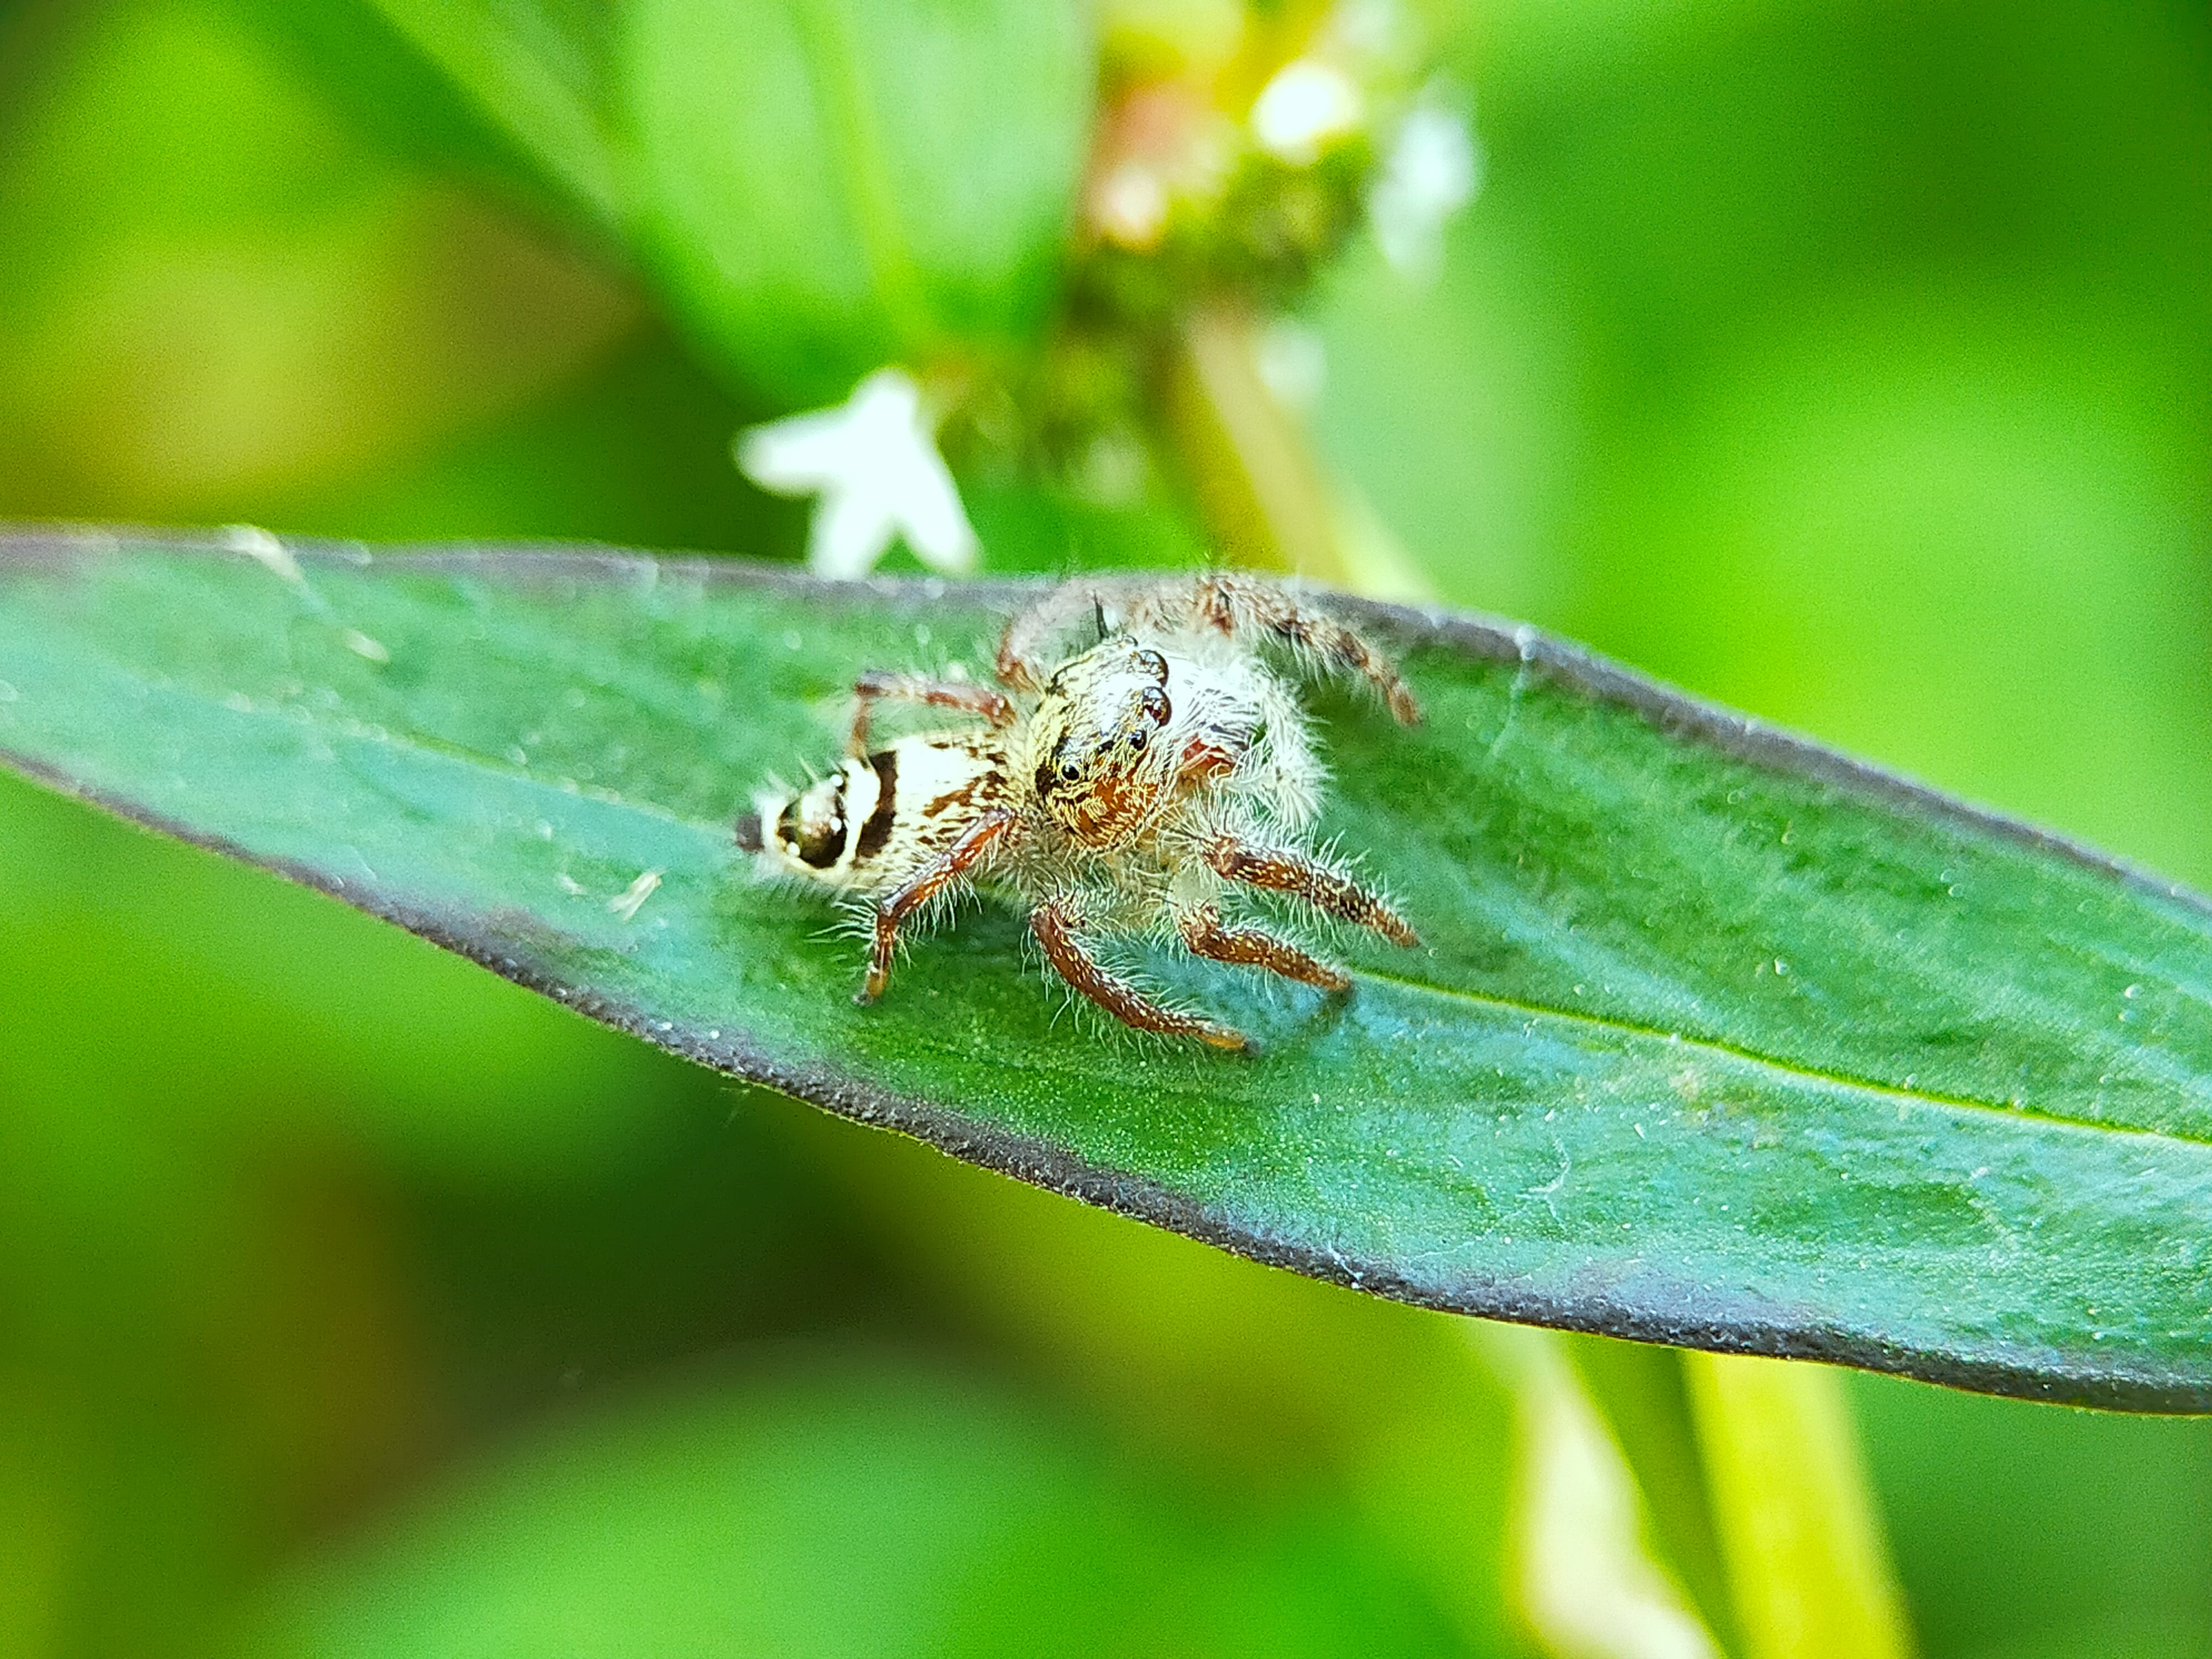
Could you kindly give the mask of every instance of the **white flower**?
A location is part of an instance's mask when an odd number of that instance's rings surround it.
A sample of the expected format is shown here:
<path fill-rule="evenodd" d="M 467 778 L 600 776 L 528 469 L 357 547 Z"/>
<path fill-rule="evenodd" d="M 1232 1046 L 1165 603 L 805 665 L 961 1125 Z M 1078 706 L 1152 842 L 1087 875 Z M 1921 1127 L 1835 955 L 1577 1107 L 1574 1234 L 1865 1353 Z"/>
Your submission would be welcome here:
<path fill-rule="evenodd" d="M 1364 110 L 1359 89 L 1345 73 L 1326 64 L 1302 58 L 1285 64 L 1267 82 L 1253 106 L 1249 120 L 1256 140 L 1267 152 L 1290 165 L 1302 167 L 1313 161 L 1329 142 L 1357 128 Z"/>
<path fill-rule="evenodd" d="M 1480 156 L 1463 117 L 1449 109 L 1425 100 L 1407 114 L 1368 196 L 1368 212 L 1374 235 L 1387 261 L 1402 276 L 1418 282 L 1433 281 L 1442 264 L 1443 226 L 1472 198 L 1480 179 Z"/>
<path fill-rule="evenodd" d="M 765 489 L 789 495 L 818 495 L 811 528 L 807 562 L 816 574 L 844 580 L 866 575 L 899 536 L 926 565 L 955 574 L 973 568 L 980 545 L 923 412 L 920 390 L 905 371 L 888 367 L 865 378 L 843 405 L 795 416 L 742 432 L 733 447 L 740 471 Z"/>

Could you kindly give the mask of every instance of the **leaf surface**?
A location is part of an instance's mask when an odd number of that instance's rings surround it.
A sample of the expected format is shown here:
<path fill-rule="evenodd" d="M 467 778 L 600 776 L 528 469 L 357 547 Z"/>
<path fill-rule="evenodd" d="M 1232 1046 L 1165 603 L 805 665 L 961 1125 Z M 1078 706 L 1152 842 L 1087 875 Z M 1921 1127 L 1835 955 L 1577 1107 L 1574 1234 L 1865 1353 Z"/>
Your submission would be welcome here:
<path fill-rule="evenodd" d="M 636 0 L 624 38 L 623 74 L 635 144 L 643 239 L 682 317 L 714 356 L 770 398 L 793 407 L 841 399 L 868 370 L 1018 338 L 1042 322 L 1066 236 L 1089 131 L 1096 62 L 1084 9 L 1064 0 L 963 0 L 921 7 L 901 0 Z"/>
<path fill-rule="evenodd" d="M 1522 629 L 1343 603 L 1402 658 L 1429 718 L 1403 732 L 1350 699 L 1318 698 L 1338 781 L 1327 825 L 1389 886 L 1425 937 L 1419 953 L 1347 939 L 1358 994 L 1341 1005 L 1190 964 L 1159 964 L 1177 988 L 1259 1035 L 1256 1060 L 1140 1044 L 1076 1018 L 1026 964 L 1018 919 L 988 910 L 915 945 L 880 1005 L 854 1006 L 860 957 L 823 905 L 756 882 L 730 831 L 762 780 L 832 759 L 857 671 L 984 661 L 1018 586 L 828 585 L 740 562 L 522 550 L 379 554 L 243 541 L 252 557 L 169 537 L 20 537 L 0 550 L 0 755 L 63 787 L 311 882 L 653 1042 L 1016 1175 L 1293 1269 L 1431 1306 L 1724 1350 L 1826 1358 L 1994 1391 L 2148 1409 L 2212 1409 L 2212 911 L 2197 896 L 1699 705 Z"/>
<path fill-rule="evenodd" d="M 609 226 L 620 227 L 628 212 L 619 144 L 612 126 L 612 9 L 598 0 L 371 0 L 379 11 L 428 60 L 445 73 L 499 129 L 525 149 L 570 195 Z"/>

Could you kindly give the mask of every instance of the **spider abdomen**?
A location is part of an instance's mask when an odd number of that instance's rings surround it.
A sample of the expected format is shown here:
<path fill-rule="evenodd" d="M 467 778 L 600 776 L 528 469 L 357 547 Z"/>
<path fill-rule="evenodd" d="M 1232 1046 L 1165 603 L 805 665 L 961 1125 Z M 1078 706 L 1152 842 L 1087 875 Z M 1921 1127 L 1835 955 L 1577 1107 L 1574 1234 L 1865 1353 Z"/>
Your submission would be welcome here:
<path fill-rule="evenodd" d="M 915 867 L 939 855 L 978 814 L 999 805 L 1008 792 L 1004 748 L 981 734 L 960 733 L 907 738 L 864 757 L 848 758 L 833 773 L 799 793 L 763 796 L 758 804 L 763 854 L 782 872 L 844 890 L 871 893 L 895 885 Z"/>

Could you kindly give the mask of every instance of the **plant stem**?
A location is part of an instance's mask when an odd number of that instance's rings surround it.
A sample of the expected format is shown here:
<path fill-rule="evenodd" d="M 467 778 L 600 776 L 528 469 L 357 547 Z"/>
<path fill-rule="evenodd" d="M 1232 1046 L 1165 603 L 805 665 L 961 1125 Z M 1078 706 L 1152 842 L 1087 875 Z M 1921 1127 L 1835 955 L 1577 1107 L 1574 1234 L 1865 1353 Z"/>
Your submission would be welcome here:
<path fill-rule="evenodd" d="M 1255 319 L 1247 308 L 1219 304 L 1193 312 L 1182 323 L 1168 403 L 1171 433 L 1203 518 L 1230 560 L 1257 568 L 1283 571 L 1370 597 L 1404 600 L 1433 599 L 1433 586 L 1346 483 L 1332 477 L 1314 450 L 1302 423 L 1270 391 L 1260 372 Z"/>
<path fill-rule="evenodd" d="M 1869 1492 L 1840 1373 L 1821 1365 L 1692 1352 L 1682 1355 L 1687 1393 L 1703 1455 L 1715 1532 L 1728 1571 L 1747 1659 L 1899 1659 L 1911 1651 L 1911 1639 Z"/>

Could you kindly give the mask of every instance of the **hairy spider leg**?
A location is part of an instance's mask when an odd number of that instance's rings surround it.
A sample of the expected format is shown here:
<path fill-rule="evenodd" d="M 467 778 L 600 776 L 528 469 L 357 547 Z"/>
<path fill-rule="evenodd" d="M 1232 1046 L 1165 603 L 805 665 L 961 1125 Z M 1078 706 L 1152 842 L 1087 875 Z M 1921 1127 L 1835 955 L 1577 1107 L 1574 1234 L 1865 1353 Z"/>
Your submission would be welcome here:
<path fill-rule="evenodd" d="M 1274 584 L 1218 572 L 1201 576 L 1187 586 L 1162 586 L 1140 598 L 1133 614 L 1169 626 L 1207 627 L 1231 637 L 1258 632 L 1269 633 L 1334 670 L 1364 678 L 1381 693 L 1394 716 L 1403 725 L 1419 721 L 1419 705 L 1389 660 L 1355 631 L 1321 612 L 1301 605 L 1294 595 Z"/>
<path fill-rule="evenodd" d="M 875 907 L 871 962 L 859 1002 L 871 1002 L 879 996 L 887 981 L 901 923 L 908 915 L 969 872 L 1018 821 L 1012 813 L 1000 811 L 986 814 L 969 825 L 945 851 L 931 860 L 900 886 L 882 897 Z"/>
<path fill-rule="evenodd" d="M 1076 618 L 1086 611 L 1103 623 L 1104 617 L 1104 596 L 1101 590 L 1071 583 L 1050 593 L 1011 617 L 1002 635 L 994 663 L 994 672 L 1001 683 L 1015 690 L 1033 694 L 1042 690 L 1048 666 L 1043 656 L 1048 644 L 1073 627 Z"/>
<path fill-rule="evenodd" d="M 1326 913 L 1378 932 L 1401 945 L 1415 946 L 1420 942 L 1413 929 L 1381 897 L 1347 878 L 1297 854 L 1282 849 L 1259 847 L 1223 834 L 1206 843 L 1202 854 L 1207 864 L 1224 878 L 1257 888 L 1289 894 Z"/>
<path fill-rule="evenodd" d="M 1244 1050 L 1249 1041 L 1242 1031 L 1194 1015 L 1162 1006 L 1144 995 L 1134 987 L 1101 966 L 1077 930 L 1077 918 L 1065 897 L 1045 901 L 1032 911 L 1029 924 L 1053 968 L 1066 983 L 1128 1026 L 1164 1035 L 1193 1036 L 1223 1049 Z"/>
<path fill-rule="evenodd" d="M 854 685 L 857 702 L 848 741 L 848 751 L 855 757 L 866 757 L 872 710 L 877 702 L 895 700 L 976 714 L 1000 729 L 1012 724 L 1017 714 L 1010 700 L 996 690 L 958 681 L 940 680 L 916 674 L 872 671 L 863 673 Z"/>
<path fill-rule="evenodd" d="M 1177 930 L 1184 944 L 1197 956 L 1225 963 L 1259 968 L 1331 993 L 1347 991 L 1352 984 L 1348 975 L 1279 937 L 1258 928 L 1225 927 L 1218 907 L 1206 905 L 1183 912 L 1177 919 Z"/>
<path fill-rule="evenodd" d="M 1012 618 L 1001 639 L 994 669 L 1002 684 L 1026 692 L 1041 690 L 1048 668 L 1047 647 L 1088 611 L 1103 619 L 1109 599 L 1122 605 L 1129 624 L 1174 631 L 1209 628 L 1228 637 L 1262 634 L 1271 635 L 1333 670 L 1358 675 L 1379 690 L 1394 716 L 1403 724 L 1415 724 L 1420 717 L 1419 703 L 1390 661 L 1358 633 L 1316 610 L 1302 605 L 1294 595 L 1271 581 L 1227 573 L 1212 573 L 1133 589 L 1069 586 Z"/>

